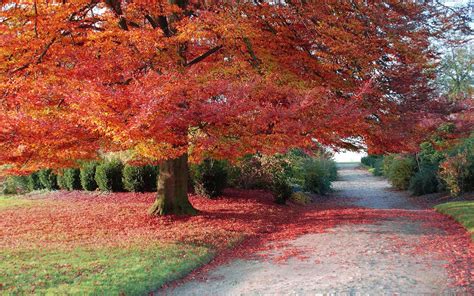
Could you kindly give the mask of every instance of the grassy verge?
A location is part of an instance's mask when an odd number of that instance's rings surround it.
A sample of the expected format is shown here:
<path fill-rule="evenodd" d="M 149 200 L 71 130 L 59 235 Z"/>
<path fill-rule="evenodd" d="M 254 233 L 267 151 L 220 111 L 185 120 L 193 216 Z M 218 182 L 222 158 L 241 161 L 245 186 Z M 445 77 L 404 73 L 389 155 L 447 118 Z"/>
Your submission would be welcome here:
<path fill-rule="evenodd" d="M 10 196 L 0 196 L 0 210 L 14 207 L 23 206 L 28 206 L 34 204 L 34 201 L 32 200 L 21 198 Z"/>
<path fill-rule="evenodd" d="M 17 250 L 1 251 L 0 256 L 0 282 L 2 294 L 22 295 L 26 294 L 55 295 L 144 295 L 167 282 L 181 277 L 193 269 L 207 262 L 212 255 L 207 248 L 188 245 L 155 245 L 144 248 L 138 246 L 124 249 L 120 248 L 106 248 L 63 250 Z"/>
<path fill-rule="evenodd" d="M 439 212 L 452 217 L 461 224 L 471 233 L 471 237 L 474 242 L 474 201 L 463 201 L 459 202 L 450 202 L 442 204 L 435 206 L 435 209 Z"/>

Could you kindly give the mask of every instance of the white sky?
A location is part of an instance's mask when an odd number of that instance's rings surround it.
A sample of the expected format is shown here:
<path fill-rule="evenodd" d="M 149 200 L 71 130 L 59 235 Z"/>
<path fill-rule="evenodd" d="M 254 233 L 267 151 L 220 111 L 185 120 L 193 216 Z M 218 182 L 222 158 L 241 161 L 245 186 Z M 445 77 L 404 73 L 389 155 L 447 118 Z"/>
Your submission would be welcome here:
<path fill-rule="evenodd" d="M 360 162 L 360 161 L 362 157 L 367 155 L 367 153 L 363 152 L 355 152 L 349 151 L 345 151 L 343 152 L 339 152 L 334 155 L 334 158 L 336 162 Z"/>

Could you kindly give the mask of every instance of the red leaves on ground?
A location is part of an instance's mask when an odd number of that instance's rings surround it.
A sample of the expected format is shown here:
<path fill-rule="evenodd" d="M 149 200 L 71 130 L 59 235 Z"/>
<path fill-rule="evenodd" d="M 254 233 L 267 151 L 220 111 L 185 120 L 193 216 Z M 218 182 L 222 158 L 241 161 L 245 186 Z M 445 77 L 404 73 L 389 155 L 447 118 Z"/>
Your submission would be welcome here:
<path fill-rule="evenodd" d="M 154 198 L 154 194 L 121 193 L 117 194 L 93 194 L 78 192 L 65 193 L 61 192 L 49 194 L 43 201 L 45 206 L 21 207 L 3 210 L 0 222 L 0 248 L 58 248 L 65 249 L 78 247 L 143 245 L 156 243 L 181 242 L 210 246 L 221 254 L 210 264 L 192 274 L 189 278 L 202 277 L 203 271 L 234 258 L 246 258 L 259 256 L 261 251 L 286 248 L 287 241 L 307 233 L 320 233 L 339 225 L 348 224 L 377 223 L 383 220 L 401 219 L 420 222 L 426 230 L 417 235 L 418 243 L 408 244 L 393 238 L 393 252 L 407 252 L 415 256 L 422 254 L 432 254 L 447 262 L 446 266 L 454 285 L 469 287 L 473 284 L 472 264 L 474 256 L 474 248 L 469 236 L 462 227 L 451 219 L 431 210 L 388 210 L 335 207 L 331 202 L 330 209 L 319 203 L 310 207 L 300 207 L 295 205 L 281 206 L 273 204 L 271 194 L 261 191 L 228 190 L 224 197 L 212 201 L 195 195 L 191 197 L 192 204 L 202 212 L 198 216 L 183 216 L 151 217 L 146 215 L 146 210 Z M 305 261 L 304 250 L 289 247 L 280 257 L 268 259 L 283 261 L 290 257 L 295 257 Z M 229 246 L 245 238 L 239 246 L 229 250 Z M 260 255 L 259 259 L 266 259 Z"/>

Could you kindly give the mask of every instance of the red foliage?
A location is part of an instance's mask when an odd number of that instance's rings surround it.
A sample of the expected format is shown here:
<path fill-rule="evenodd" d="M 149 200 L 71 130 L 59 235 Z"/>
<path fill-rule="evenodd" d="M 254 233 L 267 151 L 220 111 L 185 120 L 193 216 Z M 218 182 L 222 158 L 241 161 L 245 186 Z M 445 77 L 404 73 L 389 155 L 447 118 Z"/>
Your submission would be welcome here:
<path fill-rule="evenodd" d="M 133 150 L 137 159 L 143 161 L 168 159 L 189 152 L 195 160 L 205 155 L 232 158 L 256 151 L 274 152 L 294 147 L 311 145 L 316 138 L 320 144 L 347 147 L 346 138 L 363 137 L 368 146 L 392 151 L 409 149 L 430 127 L 418 125 L 424 117 L 436 123 L 440 116 L 430 105 L 433 95 L 430 83 L 435 53 L 429 45 L 430 38 L 463 26 L 461 14 L 432 1 L 391 1 L 371 2 L 337 1 L 256 2 L 212 1 L 135 1 L 113 0 L 30 1 L 8 0 L 0 3 L 0 90 L 0 165 L 8 164 L 13 171 L 74 166 L 75 160 L 95 158 L 99 151 Z"/>

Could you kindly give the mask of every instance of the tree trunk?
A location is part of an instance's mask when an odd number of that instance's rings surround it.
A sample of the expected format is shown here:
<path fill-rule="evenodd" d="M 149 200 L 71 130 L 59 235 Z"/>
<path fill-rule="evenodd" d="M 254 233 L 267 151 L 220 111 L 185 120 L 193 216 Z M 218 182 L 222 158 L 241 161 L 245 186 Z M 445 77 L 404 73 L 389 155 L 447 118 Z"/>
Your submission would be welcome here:
<path fill-rule="evenodd" d="M 184 214 L 196 214 L 197 210 L 193 207 L 189 201 L 187 193 L 188 187 L 188 162 L 187 153 L 175 159 L 170 159 L 161 163 L 159 167 L 159 174 L 157 182 L 157 199 L 149 210 L 149 215 Z"/>

